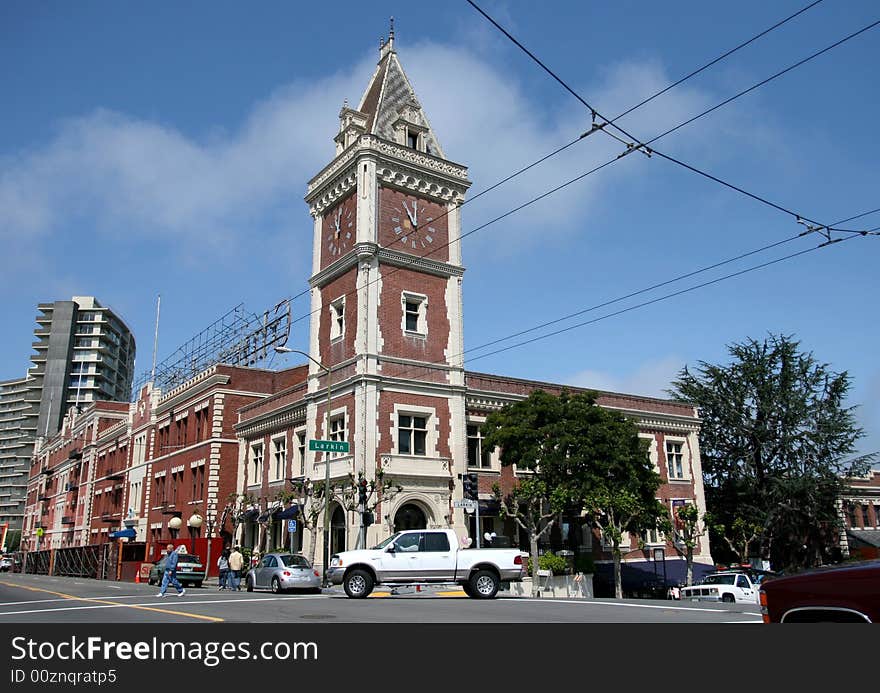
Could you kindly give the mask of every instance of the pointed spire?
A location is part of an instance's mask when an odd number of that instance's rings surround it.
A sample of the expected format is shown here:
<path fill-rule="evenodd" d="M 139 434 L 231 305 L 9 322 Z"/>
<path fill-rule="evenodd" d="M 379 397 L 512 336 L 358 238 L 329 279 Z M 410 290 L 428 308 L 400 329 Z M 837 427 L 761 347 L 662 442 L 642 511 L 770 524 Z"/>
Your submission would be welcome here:
<path fill-rule="evenodd" d="M 389 42 L 393 43 L 394 37 L 394 18 L 393 16 L 389 18 L 391 19 L 390 20 Z"/>

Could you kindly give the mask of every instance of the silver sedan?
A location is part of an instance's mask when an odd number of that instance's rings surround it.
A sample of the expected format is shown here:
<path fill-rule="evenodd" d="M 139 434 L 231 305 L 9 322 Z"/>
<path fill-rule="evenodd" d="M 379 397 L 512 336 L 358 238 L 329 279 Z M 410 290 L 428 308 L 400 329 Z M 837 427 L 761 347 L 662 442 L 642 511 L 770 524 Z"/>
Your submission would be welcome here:
<path fill-rule="evenodd" d="M 304 590 L 311 593 L 321 593 L 321 575 L 304 556 L 298 554 L 282 553 L 271 553 L 265 555 L 255 567 L 249 570 L 246 577 L 246 590 L 250 592 L 256 589 L 268 589 L 275 593 L 280 593 L 289 590 Z"/>

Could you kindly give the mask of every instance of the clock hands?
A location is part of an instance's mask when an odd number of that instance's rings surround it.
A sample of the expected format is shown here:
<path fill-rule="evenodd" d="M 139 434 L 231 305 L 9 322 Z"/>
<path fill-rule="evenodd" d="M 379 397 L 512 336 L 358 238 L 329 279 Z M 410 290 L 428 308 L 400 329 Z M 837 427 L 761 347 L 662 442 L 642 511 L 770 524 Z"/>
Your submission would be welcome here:
<path fill-rule="evenodd" d="M 411 213 L 405 200 L 403 202 L 403 206 L 410 221 L 414 229 L 417 229 L 418 225 L 417 220 L 417 201 L 413 199 L 413 210 Z"/>

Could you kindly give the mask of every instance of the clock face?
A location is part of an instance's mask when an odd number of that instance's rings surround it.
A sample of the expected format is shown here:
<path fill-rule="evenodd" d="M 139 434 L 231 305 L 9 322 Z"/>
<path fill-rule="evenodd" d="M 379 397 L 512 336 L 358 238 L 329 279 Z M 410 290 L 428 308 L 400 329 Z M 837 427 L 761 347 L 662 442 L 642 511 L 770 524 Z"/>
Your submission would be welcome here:
<path fill-rule="evenodd" d="M 356 219 L 354 197 L 350 196 L 327 213 L 324 218 L 324 246 L 331 261 L 340 257 L 352 248 L 356 237 L 355 223 Z"/>
<path fill-rule="evenodd" d="M 439 238 L 438 221 L 443 209 L 435 203 L 401 193 L 394 193 L 389 195 L 387 202 L 384 206 L 384 227 L 390 230 L 390 234 L 386 233 L 384 245 L 389 248 L 409 252 L 416 252 L 420 254 L 424 251 L 432 248 Z"/>

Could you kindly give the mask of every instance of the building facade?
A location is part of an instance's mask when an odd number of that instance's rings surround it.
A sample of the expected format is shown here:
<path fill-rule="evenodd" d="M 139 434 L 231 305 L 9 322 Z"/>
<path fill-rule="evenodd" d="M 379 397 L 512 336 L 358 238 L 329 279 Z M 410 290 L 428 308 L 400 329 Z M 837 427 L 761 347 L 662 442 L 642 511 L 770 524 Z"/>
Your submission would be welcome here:
<path fill-rule="evenodd" d="M 309 182 L 306 199 L 312 219 L 311 323 L 307 364 L 277 372 L 217 364 L 167 393 L 145 387 L 130 408 L 99 401 L 65 419 L 62 430 L 38 453 L 29 479 L 27 534 L 29 548 L 107 541 L 123 523 L 135 531 L 130 540 L 143 544 L 146 561 L 194 515 L 204 520 L 195 533 L 258 551 L 287 548 L 307 553 L 321 567 L 328 553 L 374 544 L 398 529 L 447 527 L 479 544 L 485 532 L 520 547 L 524 542 L 515 525 L 501 514 L 492 488 L 509 491 L 519 482 L 516 468 L 501 465 L 499 451 L 484 449 L 479 428 L 489 414 L 540 389 L 558 395 L 565 386 L 464 370 L 461 228 L 460 206 L 470 184 L 466 167 L 448 160 L 397 57 L 392 36 L 381 48 L 378 65 L 357 108 L 342 107 L 333 160 Z M 631 418 L 650 445 L 650 458 L 663 481 L 657 496 L 673 512 L 677 505 L 692 503 L 705 513 L 698 435 L 700 423 L 694 406 L 648 397 L 600 391 L 597 403 Z M 674 578 L 685 571 L 673 544 L 655 531 L 624 545 L 624 565 L 639 575 Z M 589 556 L 600 569 L 611 560 L 609 549 L 584 516 L 562 516 L 541 547 Z M 462 474 L 477 474 L 479 519 L 462 508 Z M 386 490 L 367 499 L 367 514 L 354 485 L 361 479 Z M 694 556 L 698 565 L 710 566 L 708 536 L 702 536 Z M 335 490 L 326 497 L 319 490 L 328 479 Z"/>
<path fill-rule="evenodd" d="M 840 538 L 840 545 L 844 556 L 863 559 L 871 559 L 880 558 L 880 470 L 870 470 L 864 477 L 853 477 L 845 479 L 846 489 L 841 499 L 840 507 L 843 527 Z"/>
<path fill-rule="evenodd" d="M 32 406 L 28 399 L 34 379 L 28 377 L 0 382 L 0 526 L 7 524 L 13 531 L 21 529 L 24 514 L 27 483 L 34 446 L 36 427 L 36 417 L 31 414 Z"/>
<path fill-rule="evenodd" d="M 8 520 L 12 528 L 21 529 L 28 475 L 37 439 L 43 440 L 57 432 L 71 407 L 81 407 L 96 401 L 129 402 L 135 357 L 135 340 L 125 323 L 117 314 L 93 297 L 74 296 L 71 300 L 39 304 L 31 360 L 33 364 L 24 379 L 0 383 L 0 515 L 0 523 Z"/>
<path fill-rule="evenodd" d="M 397 57 L 392 36 L 381 48 L 377 68 L 357 108 L 341 108 L 335 158 L 309 182 L 306 198 L 313 220 L 313 262 L 308 380 L 243 409 L 236 430 L 243 447 L 240 492 L 280 511 L 282 492 L 290 477 L 341 486 L 361 477 L 378 484 L 391 480 L 398 490 L 376 507 L 373 525 L 362 527 L 360 507 L 350 497 L 333 496 L 310 523 L 313 529 L 296 542 L 322 562 L 325 546 L 331 552 L 373 544 L 397 529 L 447 527 L 479 540 L 488 531 L 520 541 L 512 522 L 501 517 L 491 489 L 496 484 L 509 491 L 516 482 L 515 470 L 500 465 L 498 451 L 481 450 L 479 427 L 489 413 L 540 388 L 558 394 L 564 386 L 464 371 L 463 354 L 461 219 L 459 209 L 470 183 L 466 167 L 448 160 Z M 633 395 L 600 393 L 599 405 L 621 411 L 636 422 L 643 437 L 651 441 L 651 458 L 664 481 L 658 497 L 673 511 L 677 504 L 695 503 L 705 512 L 698 439 L 699 421 L 694 406 Z M 632 539 L 623 559 L 629 565 L 669 578 L 679 557 L 673 545 L 657 533 Z M 581 518 L 564 518 L 547 546 L 592 554 L 599 563 L 610 560 L 607 548 Z M 455 502 L 462 499 L 461 475 L 471 472 L 479 474 L 480 525 Z M 281 527 L 243 533 L 243 540 L 264 549 L 287 544 Z M 329 453 L 309 450 L 308 440 L 347 441 L 348 451 Z M 710 566 L 708 536 L 701 537 L 695 558 L 698 564 Z M 653 560 L 663 554 L 662 573 Z"/>
<path fill-rule="evenodd" d="M 38 305 L 37 327 L 34 333 L 36 340 L 32 345 L 36 353 L 31 358 L 34 365 L 28 372 L 33 379 L 33 402 L 37 404 L 37 435 L 46 436 L 56 432 L 70 407 L 80 407 L 99 400 L 128 402 L 131 397 L 131 385 L 133 381 L 136 346 L 132 333 L 118 314 L 101 304 L 93 297 L 75 297 L 68 301 L 59 301 Z"/>

